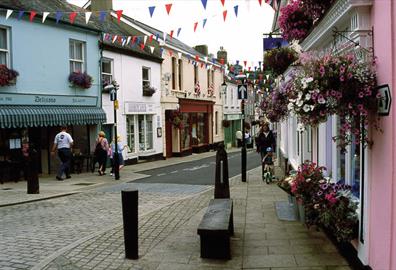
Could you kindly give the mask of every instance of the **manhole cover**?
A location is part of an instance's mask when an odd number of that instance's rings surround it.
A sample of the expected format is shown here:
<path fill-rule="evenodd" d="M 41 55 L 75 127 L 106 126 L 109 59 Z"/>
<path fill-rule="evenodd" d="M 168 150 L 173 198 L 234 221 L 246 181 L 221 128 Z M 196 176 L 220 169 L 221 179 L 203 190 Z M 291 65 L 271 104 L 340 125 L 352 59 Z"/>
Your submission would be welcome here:
<path fill-rule="evenodd" d="M 12 190 L 12 188 L 2 188 L 2 190 Z"/>
<path fill-rule="evenodd" d="M 95 183 L 77 183 L 73 185 L 77 185 L 86 186 L 92 185 Z"/>

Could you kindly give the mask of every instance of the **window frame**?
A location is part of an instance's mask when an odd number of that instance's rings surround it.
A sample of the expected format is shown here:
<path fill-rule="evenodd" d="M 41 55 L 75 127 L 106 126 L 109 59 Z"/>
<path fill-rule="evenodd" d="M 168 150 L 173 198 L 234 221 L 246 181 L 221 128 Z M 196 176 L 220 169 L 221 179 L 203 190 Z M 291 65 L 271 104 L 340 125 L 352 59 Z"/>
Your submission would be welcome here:
<path fill-rule="evenodd" d="M 148 85 L 150 88 L 151 84 L 151 68 L 146 66 L 142 66 L 142 92 L 144 89 L 144 82 L 148 82 L 149 83 Z M 147 69 L 148 71 L 148 80 L 145 80 L 143 77 L 143 70 L 144 70 Z"/>
<path fill-rule="evenodd" d="M 196 63 L 194 66 L 194 87 L 199 81 L 199 76 L 198 67 Z"/>
<path fill-rule="evenodd" d="M 128 145 L 131 150 L 133 149 L 135 151 L 131 151 L 127 153 L 130 154 L 136 154 L 140 153 L 151 152 L 155 150 L 154 142 L 155 144 L 154 135 L 154 115 L 152 114 L 136 114 L 132 115 L 127 115 L 127 122 L 133 121 L 134 131 L 130 130 L 130 123 L 127 127 L 127 139 Z M 139 116 L 143 116 L 144 127 L 143 130 L 143 142 L 140 142 Z M 152 127 L 151 132 L 148 132 L 148 128 L 147 122 L 148 116 L 151 117 L 151 125 Z M 132 134 L 134 138 L 134 145 L 129 145 L 130 140 L 129 136 Z M 151 136 L 151 148 L 147 148 L 147 144 L 149 136 Z M 140 148 L 140 144 L 142 143 L 144 144 L 144 148 L 142 151 Z"/>
<path fill-rule="evenodd" d="M 182 88 L 182 77 L 183 67 L 183 63 L 182 59 L 179 59 L 177 63 L 178 63 L 178 88 L 181 92 Z"/>
<path fill-rule="evenodd" d="M 6 31 L 6 41 L 5 43 L 7 48 L 5 49 L 0 48 L 0 51 L 6 53 L 6 61 L 5 65 L 9 68 L 11 68 L 11 42 L 10 38 L 11 34 L 10 27 L 4 26 L 5 25 L 0 25 L 0 29 L 2 29 Z"/>
<path fill-rule="evenodd" d="M 175 90 L 177 89 L 176 81 L 177 71 L 177 64 L 176 59 L 177 58 L 173 57 L 171 59 L 171 64 L 172 80 L 172 89 Z"/>
<path fill-rule="evenodd" d="M 79 40 L 73 39 L 69 39 L 69 69 L 70 67 L 70 64 L 73 64 L 73 70 L 70 69 L 70 74 L 71 73 L 73 72 L 77 72 L 79 71 L 75 69 L 75 67 L 74 63 L 81 63 L 81 68 L 80 72 L 84 73 L 87 70 L 86 65 L 86 42 Z M 82 52 L 81 53 L 82 59 L 71 58 L 70 55 L 70 45 L 73 44 L 74 57 L 76 54 L 76 44 L 80 44 L 82 45 L 81 48 Z"/>
<path fill-rule="evenodd" d="M 104 83 L 103 75 L 108 76 L 110 76 L 111 80 L 110 81 L 110 85 L 114 79 L 114 59 L 105 57 L 103 57 L 101 62 L 102 64 L 101 69 L 101 73 L 102 85 L 104 85 L 105 81 Z M 103 71 L 103 63 L 108 61 L 110 64 L 110 69 L 111 73 L 107 73 Z"/>

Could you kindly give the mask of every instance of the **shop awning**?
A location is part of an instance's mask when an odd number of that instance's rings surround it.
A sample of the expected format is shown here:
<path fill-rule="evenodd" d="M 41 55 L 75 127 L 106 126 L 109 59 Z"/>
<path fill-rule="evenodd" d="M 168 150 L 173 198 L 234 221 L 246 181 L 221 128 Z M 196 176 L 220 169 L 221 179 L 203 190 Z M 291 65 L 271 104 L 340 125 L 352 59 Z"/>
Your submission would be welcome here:
<path fill-rule="evenodd" d="M 0 106 L 0 128 L 12 128 L 35 127 L 55 126 L 66 125 L 78 125 L 97 124 L 106 122 L 106 114 L 102 108 L 94 107 L 60 106 Z"/>

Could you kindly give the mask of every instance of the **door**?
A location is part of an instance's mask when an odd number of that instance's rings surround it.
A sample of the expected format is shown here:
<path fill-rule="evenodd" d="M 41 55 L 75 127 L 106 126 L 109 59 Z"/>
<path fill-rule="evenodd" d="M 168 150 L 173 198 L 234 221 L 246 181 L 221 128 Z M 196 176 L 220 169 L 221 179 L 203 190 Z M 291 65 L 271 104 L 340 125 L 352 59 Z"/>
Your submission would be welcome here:
<path fill-rule="evenodd" d="M 170 121 L 171 115 L 171 111 L 167 110 L 165 113 L 165 122 L 166 122 L 165 126 L 166 152 L 166 157 L 168 158 L 172 157 L 172 124 Z"/>

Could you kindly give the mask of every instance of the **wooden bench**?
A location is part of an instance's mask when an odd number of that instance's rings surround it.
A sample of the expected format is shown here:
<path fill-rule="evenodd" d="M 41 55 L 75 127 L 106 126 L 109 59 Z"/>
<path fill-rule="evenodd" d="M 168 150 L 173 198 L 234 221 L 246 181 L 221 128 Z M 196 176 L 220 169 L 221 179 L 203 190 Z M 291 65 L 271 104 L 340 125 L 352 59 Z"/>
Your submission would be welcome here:
<path fill-rule="evenodd" d="M 201 223 L 199 224 L 197 232 L 200 236 L 201 258 L 224 259 L 231 259 L 230 248 L 230 236 L 234 235 L 233 218 L 233 203 L 231 199 L 212 199 L 210 202 L 206 212 L 203 217 Z"/>

